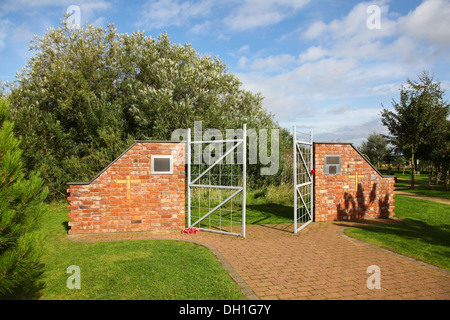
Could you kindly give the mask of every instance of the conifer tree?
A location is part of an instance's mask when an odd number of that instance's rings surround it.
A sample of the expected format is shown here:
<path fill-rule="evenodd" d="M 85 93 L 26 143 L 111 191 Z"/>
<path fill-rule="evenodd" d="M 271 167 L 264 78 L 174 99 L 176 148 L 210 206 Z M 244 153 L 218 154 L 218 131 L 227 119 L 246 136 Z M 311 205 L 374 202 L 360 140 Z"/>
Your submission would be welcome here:
<path fill-rule="evenodd" d="M 41 266 L 39 259 L 42 253 L 36 237 L 33 233 L 39 218 L 45 211 L 46 206 L 43 202 L 48 194 L 48 189 L 43 187 L 43 181 L 37 173 L 32 173 L 28 179 L 24 179 L 23 165 L 21 160 L 22 152 L 19 147 L 20 142 L 13 134 L 14 124 L 8 120 L 8 106 L 6 101 L 0 98 L 0 297 L 10 297 L 18 292 L 26 292 L 35 281 L 40 272 Z"/>

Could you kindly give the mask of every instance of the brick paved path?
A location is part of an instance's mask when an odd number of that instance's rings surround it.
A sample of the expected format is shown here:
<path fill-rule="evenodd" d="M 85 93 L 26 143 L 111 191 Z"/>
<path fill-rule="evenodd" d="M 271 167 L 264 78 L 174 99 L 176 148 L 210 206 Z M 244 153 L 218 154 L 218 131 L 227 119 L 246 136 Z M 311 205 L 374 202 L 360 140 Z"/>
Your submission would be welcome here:
<path fill-rule="evenodd" d="M 186 240 L 198 242 L 212 249 L 237 282 L 241 284 L 245 293 L 252 299 L 408 299 L 450 299 L 450 273 L 427 265 L 351 239 L 342 234 L 342 226 L 347 223 L 326 223 L 313 223 L 298 234 L 292 234 L 292 227 L 280 226 L 267 226 L 253 225 L 247 226 L 247 238 L 243 238 L 206 232 L 189 235 L 183 235 L 179 233 L 158 234 L 142 233 L 124 233 L 108 235 L 74 235 L 68 236 L 74 241 L 98 241 L 136 239 L 163 239 Z M 366 283 L 370 274 L 365 273 L 370 265 L 379 265 L 381 272 L 381 289 L 368 290 Z"/>

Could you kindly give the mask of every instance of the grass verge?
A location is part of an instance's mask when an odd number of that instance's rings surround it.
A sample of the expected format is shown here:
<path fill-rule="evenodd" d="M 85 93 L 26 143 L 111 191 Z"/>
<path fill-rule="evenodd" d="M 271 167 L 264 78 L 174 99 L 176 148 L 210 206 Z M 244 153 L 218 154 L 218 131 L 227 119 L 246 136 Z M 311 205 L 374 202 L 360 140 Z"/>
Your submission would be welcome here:
<path fill-rule="evenodd" d="M 392 250 L 403 255 L 411 257 L 445 269 L 450 270 L 450 206 L 430 201 L 398 195 L 395 198 L 395 211 L 396 217 L 403 218 L 402 222 L 389 224 L 362 226 L 354 227 L 344 230 L 347 235 L 374 245 Z"/>
<path fill-rule="evenodd" d="M 191 243 L 157 240 L 147 241 L 143 240 L 88 243 L 74 242 L 67 240 L 67 203 L 62 203 L 51 204 L 49 213 L 42 218 L 40 232 L 45 238 L 45 253 L 41 260 L 44 265 L 42 280 L 45 286 L 37 295 L 41 299 L 62 300 L 143 300 L 213 300 L 246 299 L 238 286 L 208 249 Z M 68 289 L 66 283 L 71 274 L 65 272 L 70 265 L 77 265 L 80 269 L 81 289 Z"/>

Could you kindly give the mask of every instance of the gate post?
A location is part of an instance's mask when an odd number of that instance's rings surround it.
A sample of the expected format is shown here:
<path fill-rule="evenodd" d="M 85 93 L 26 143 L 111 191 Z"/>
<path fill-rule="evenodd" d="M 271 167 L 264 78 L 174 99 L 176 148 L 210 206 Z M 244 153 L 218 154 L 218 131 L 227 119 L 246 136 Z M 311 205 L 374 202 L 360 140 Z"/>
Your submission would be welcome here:
<path fill-rule="evenodd" d="M 293 129 L 293 174 L 294 194 L 294 233 L 298 233 L 297 222 L 297 164 L 296 160 L 297 156 L 297 150 L 296 127 L 294 124 Z"/>
<path fill-rule="evenodd" d="M 187 221 L 188 223 L 188 227 L 191 227 L 191 191 L 190 187 L 191 181 L 191 130 L 189 127 L 187 130 L 187 161 L 186 159 L 187 166 L 187 170 L 186 174 L 187 178 L 187 201 L 188 217 Z"/>
<path fill-rule="evenodd" d="M 247 131 L 246 124 L 243 124 L 243 145 L 242 143 L 243 151 L 243 169 L 242 167 L 243 175 L 243 179 L 242 210 L 242 235 L 245 239 L 246 231 L 246 168 L 247 158 L 246 154 L 247 140 Z"/>
<path fill-rule="evenodd" d="M 311 188 L 311 218 L 313 222 L 314 220 L 314 212 L 315 208 L 314 203 L 314 191 L 315 175 L 313 172 L 315 166 L 314 163 L 314 146 L 313 133 L 312 129 L 310 133 L 311 149 L 311 159 L 310 157 L 311 165 L 311 179 L 312 183 Z"/>

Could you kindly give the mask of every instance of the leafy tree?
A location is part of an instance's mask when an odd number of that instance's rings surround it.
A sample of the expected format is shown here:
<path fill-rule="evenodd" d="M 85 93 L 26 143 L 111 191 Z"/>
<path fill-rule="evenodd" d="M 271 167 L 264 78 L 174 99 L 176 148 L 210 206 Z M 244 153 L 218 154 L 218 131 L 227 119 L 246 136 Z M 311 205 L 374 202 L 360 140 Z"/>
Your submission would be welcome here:
<path fill-rule="evenodd" d="M 389 154 L 390 156 L 390 151 L 388 147 L 388 143 L 386 139 L 383 135 L 373 132 L 368 136 L 367 141 L 363 142 L 359 149 L 362 154 L 366 155 L 369 159 L 375 166 L 380 167 L 381 163 L 388 159 Z"/>
<path fill-rule="evenodd" d="M 24 292 L 34 286 L 36 276 L 40 273 L 41 267 L 39 260 L 41 252 L 38 248 L 37 239 L 30 233 L 36 225 L 38 219 L 46 210 L 43 202 L 47 195 L 48 191 L 43 185 L 43 181 L 37 173 L 32 173 L 28 180 L 24 179 L 23 165 L 21 159 L 22 152 L 19 148 L 19 140 L 13 136 L 13 123 L 7 120 L 7 102 L 0 97 L 0 297 L 8 297 L 19 291 Z"/>
<path fill-rule="evenodd" d="M 105 28 L 90 25 L 73 30 L 64 20 L 59 29 L 50 29 L 40 38 L 34 38 L 31 47 L 35 53 L 10 89 L 10 96 L 13 118 L 16 124 L 16 133 L 22 137 L 25 164 L 28 171 L 38 168 L 50 189 L 51 197 L 59 196 L 66 197 L 65 184 L 69 181 L 85 181 L 90 179 L 122 152 L 135 140 L 141 139 L 170 140 L 170 135 L 175 129 L 193 127 L 195 121 L 203 121 L 203 128 L 239 128 L 246 122 L 249 128 L 272 128 L 275 124 L 272 116 L 262 109 L 262 96 L 242 89 L 240 81 L 228 71 L 226 66 L 220 59 L 200 55 L 189 45 L 172 44 L 167 34 L 163 34 L 156 40 L 139 32 L 128 34 L 118 34 L 113 24 Z"/>
<path fill-rule="evenodd" d="M 447 143 L 446 139 L 448 135 L 448 128 L 449 104 L 443 99 L 444 91 L 440 86 L 440 82 L 435 82 L 428 72 L 424 71 L 419 77 L 419 81 L 413 81 L 408 79 L 406 85 L 402 87 L 400 94 L 400 100 L 398 103 L 393 100 L 392 104 L 394 108 L 392 111 L 384 108 L 381 115 L 383 124 L 389 129 L 391 137 L 391 142 L 403 150 L 405 156 L 410 157 L 412 166 L 411 171 L 411 189 L 414 189 L 414 181 L 416 169 L 416 160 L 418 155 L 423 157 L 424 154 L 430 154 L 443 149 Z"/>

